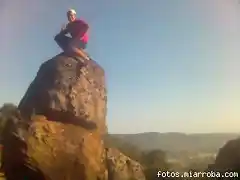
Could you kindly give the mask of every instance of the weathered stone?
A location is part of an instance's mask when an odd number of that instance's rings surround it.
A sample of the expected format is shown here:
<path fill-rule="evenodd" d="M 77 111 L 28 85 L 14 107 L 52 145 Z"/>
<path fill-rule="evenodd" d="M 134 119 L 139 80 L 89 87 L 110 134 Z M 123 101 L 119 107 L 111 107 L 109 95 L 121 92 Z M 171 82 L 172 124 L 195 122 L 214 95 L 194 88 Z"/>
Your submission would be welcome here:
<path fill-rule="evenodd" d="M 138 162 L 134 161 L 128 157 L 126 156 L 116 149 L 112 148 L 107 148 L 106 151 L 107 160 L 108 172 L 108 176 L 109 180 L 145 180 L 145 177 L 143 173 L 143 168 Z"/>
<path fill-rule="evenodd" d="M 18 107 L 23 115 L 29 117 L 33 114 L 40 114 L 49 118 L 47 119 L 60 121 L 66 123 L 70 123 L 81 126 L 87 129 L 93 129 L 97 128 L 102 134 L 105 134 L 107 130 L 105 121 L 106 117 L 106 103 L 107 99 L 106 92 L 104 71 L 94 60 L 84 60 L 79 58 L 69 57 L 63 54 L 60 54 L 42 64 L 34 80 L 30 85 L 27 91 L 21 101 Z"/>
<path fill-rule="evenodd" d="M 106 118 L 106 111 L 107 103 L 104 71 L 97 63 L 92 60 L 88 61 L 60 54 L 41 65 L 36 77 L 27 90 L 18 107 L 20 113 L 10 117 L 6 124 L 3 135 L 4 139 L 3 143 L 4 147 L 2 156 L 3 160 L 3 168 L 6 174 L 7 180 L 134 180 L 132 179 L 141 180 L 145 179 L 139 164 L 133 161 L 116 150 L 109 149 L 107 152 L 104 147 L 103 136 L 107 133 Z"/>
<path fill-rule="evenodd" d="M 44 117 L 40 116 L 37 118 L 33 118 L 32 122 L 22 121 L 8 126 L 8 130 L 5 136 L 4 151 L 3 156 L 4 168 L 6 175 L 9 180 L 26 180 L 24 179 L 33 180 L 75 180 L 79 179 L 84 180 L 106 180 L 106 170 L 104 148 L 101 138 L 96 130 L 92 131 L 87 130 L 81 127 L 69 124 L 65 124 L 58 122 L 49 121 Z"/>

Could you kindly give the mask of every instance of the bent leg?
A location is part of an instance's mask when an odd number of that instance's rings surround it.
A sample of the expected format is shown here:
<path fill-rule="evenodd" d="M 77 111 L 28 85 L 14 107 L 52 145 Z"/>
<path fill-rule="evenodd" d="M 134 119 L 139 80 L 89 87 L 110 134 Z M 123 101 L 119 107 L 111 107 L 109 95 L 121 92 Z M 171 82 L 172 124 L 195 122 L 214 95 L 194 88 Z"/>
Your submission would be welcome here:
<path fill-rule="evenodd" d="M 83 49 L 80 49 L 75 47 L 71 47 L 71 51 L 75 53 L 76 55 L 81 57 L 85 59 L 89 59 L 87 55 L 84 53 Z"/>
<path fill-rule="evenodd" d="M 76 55 L 88 60 L 89 58 L 85 52 L 84 51 L 85 47 L 86 49 L 86 43 L 83 42 L 79 40 L 76 40 L 72 41 L 69 45 L 69 46 L 68 50 Z"/>
<path fill-rule="evenodd" d="M 64 51 L 66 51 L 71 40 L 71 38 L 64 35 L 58 34 L 54 37 L 55 42 L 59 45 L 58 46 Z"/>

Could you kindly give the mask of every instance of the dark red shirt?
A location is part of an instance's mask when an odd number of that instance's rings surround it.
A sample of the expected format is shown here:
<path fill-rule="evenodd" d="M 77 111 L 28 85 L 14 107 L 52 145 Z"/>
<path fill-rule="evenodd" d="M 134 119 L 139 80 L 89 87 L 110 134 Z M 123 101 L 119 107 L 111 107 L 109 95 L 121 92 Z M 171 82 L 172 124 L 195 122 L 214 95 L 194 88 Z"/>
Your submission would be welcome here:
<path fill-rule="evenodd" d="M 89 28 L 88 24 L 84 21 L 80 19 L 78 19 L 74 21 L 69 23 L 66 28 L 67 28 L 68 32 L 71 34 L 72 38 L 74 38 L 79 37 L 80 39 L 81 40 L 87 43 L 89 38 L 88 37 L 88 28 Z"/>

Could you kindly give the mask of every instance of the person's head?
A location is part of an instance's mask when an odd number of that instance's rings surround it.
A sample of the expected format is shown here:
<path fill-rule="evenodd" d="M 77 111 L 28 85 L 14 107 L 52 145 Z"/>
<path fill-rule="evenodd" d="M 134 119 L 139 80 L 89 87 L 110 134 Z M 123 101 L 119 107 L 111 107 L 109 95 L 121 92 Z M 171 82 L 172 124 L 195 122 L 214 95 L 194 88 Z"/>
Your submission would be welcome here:
<path fill-rule="evenodd" d="M 69 9 L 67 12 L 67 17 L 69 22 L 71 22 L 75 21 L 76 17 L 76 11 L 73 9 Z"/>

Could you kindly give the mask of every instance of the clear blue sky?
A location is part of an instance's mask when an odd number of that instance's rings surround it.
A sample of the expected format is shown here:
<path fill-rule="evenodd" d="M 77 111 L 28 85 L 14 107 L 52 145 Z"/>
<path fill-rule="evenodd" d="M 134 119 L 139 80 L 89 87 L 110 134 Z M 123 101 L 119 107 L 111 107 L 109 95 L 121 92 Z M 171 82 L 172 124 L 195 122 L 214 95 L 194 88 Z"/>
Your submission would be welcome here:
<path fill-rule="evenodd" d="M 79 16 L 87 20 L 91 28 L 88 52 L 104 67 L 107 75 L 108 91 L 108 123 L 110 132 L 121 133 L 132 133 L 148 131 L 163 132 L 175 131 L 186 132 L 224 132 L 239 131 L 240 118 L 240 5 L 237 0 L 100 0 L 70 0 L 66 1 L 54 0 L 0 0 L 0 70 L 1 74 L 0 103 L 9 102 L 18 103 L 25 92 L 29 84 L 34 78 L 41 63 L 57 54 L 60 50 L 53 41 L 53 37 L 60 29 L 62 24 L 66 22 L 66 9 L 75 8 Z"/>

